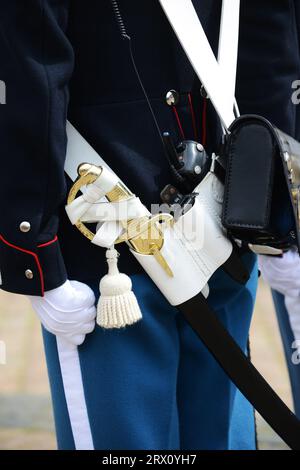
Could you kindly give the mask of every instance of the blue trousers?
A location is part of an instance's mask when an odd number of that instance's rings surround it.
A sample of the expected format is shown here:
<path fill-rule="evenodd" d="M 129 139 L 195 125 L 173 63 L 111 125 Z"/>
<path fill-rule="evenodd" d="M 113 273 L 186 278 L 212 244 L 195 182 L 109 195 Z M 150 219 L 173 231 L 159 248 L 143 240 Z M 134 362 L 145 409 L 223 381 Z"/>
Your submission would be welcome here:
<path fill-rule="evenodd" d="M 78 349 L 86 404 L 93 442 L 95 449 L 163 449 L 167 450 L 236 449 L 255 449 L 255 432 L 253 408 L 231 382 L 177 310 L 169 304 L 146 274 L 132 275 L 133 288 L 143 313 L 143 320 L 134 325 L 121 330 L 104 330 L 97 326 Z M 248 254 L 244 258 L 252 276 L 245 287 L 235 282 L 219 269 L 211 279 L 209 301 L 218 316 L 242 348 L 246 351 L 250 321 L 255 299 L 257 280 L 256 257 Z M 55 337 L 44 329 L 43 334 L 52 395 L 58 445 L 59 449 L 74 449 L 74 441 L 64 391 Z M 93 288 L 98 290 L 98 283 L 92 283 Z"/>
<path fill-rule="evenodd" d="M 285 306 L 284 299 L 283 295 L 276 291 L 272 291 L 273 298 L 280 331 L 284 349 L 286 361 L 288 369 L 291 385 L 292 392 L 295 411 L 296 415 L 300 420 L 300 365 L 293 364 L 292 360 L 292 353 L 295 351 L 292 348 L 292 344 L 295 339 L 290 325 L 288 313 Z"/>

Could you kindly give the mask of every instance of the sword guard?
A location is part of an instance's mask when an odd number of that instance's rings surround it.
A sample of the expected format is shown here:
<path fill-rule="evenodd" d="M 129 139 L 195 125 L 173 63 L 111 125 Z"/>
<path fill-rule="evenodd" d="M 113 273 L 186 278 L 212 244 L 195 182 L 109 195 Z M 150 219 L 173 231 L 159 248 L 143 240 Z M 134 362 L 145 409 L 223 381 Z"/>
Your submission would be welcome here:
<path fill-rule="evenodd" d="M 129 220 L 123 220 L 119 221 L 123 225 L 124 231 L 117 239 L 114 244 L 125 242 L 129 244 L 133 250 L 141 254 L 149 255 L 153 255 L 157 261 L 169 276 L 173 276 L 171 269 L 166 261 L 160 252 L 164 239 L 162 229 L 159 225 L 162 222 L 169 225 L 173 223 L 173 218 L 171 214 L 165 213 L 162 213 L 151 216 L 145 216 Z M 71 188 L 67 200 L 67 205 L 72 203 L 83 186 L 94 183 L 103 171 L 102 167 L 87 163 L 81 163 L 77 169 L 78 177 Z M 133 195 L 120 181 L 106 196 L 109 202 L 115 202 L 131 198 Z M 95 235 L 84 223 L 79 220 L 74 223 L 80 232 L 92 242 Z"/>
<path fill-rule="evenodd" d="M 102 171 L 102 167 L 94 165 L 87 163 L 82 163 L 77 167 L 78 178 L 76 179 L 69 192 L 67 200 L 67 205 L 71 204 L 75 199 L 78 193 L 82 187 L 88 184 L 94 183 L 99 176 L 101 175 Z M 87 238 L 92 241 L 95 235 L 84 223 L 79 220 L 75 223 L 76 228 Z"/>

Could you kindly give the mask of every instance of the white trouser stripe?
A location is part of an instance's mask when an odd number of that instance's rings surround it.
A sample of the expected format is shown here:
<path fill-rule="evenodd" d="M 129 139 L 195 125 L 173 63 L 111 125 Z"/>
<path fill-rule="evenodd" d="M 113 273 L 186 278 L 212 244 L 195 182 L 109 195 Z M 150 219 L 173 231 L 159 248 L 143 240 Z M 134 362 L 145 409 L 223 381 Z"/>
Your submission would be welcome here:
<path fill-rule="evenodd" d="M 63 338 L 56 337 L 58 353 L 64 389 L 71 426 L 76 449 L 79 450 L 94 450 L 92 435 L 87 410 L 83 386 L 79 357 L 77 347 L 62 339 Z"/>

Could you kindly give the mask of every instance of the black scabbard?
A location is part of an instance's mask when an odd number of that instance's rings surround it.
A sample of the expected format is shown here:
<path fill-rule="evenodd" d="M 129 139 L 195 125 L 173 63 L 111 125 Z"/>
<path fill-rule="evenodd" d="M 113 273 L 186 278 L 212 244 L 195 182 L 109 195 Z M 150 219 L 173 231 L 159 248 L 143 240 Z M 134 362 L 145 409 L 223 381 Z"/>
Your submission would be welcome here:
<path fill-rule="evenodd" d="M 201 293 L 185 302 L 177 306 L 186 320 L 222 368 L 232 381 L 258 412 L 273 429 L 286 443 L 292 450 L 300 450 L 300 422 L 275 392 L 253 365 L 218 319 Z"/>

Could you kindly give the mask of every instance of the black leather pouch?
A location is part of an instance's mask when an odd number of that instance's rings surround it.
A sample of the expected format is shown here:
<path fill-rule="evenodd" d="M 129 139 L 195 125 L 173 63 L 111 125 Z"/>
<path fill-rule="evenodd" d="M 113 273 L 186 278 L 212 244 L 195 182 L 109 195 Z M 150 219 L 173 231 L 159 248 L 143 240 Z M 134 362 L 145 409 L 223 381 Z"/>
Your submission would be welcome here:
<path fill-rule="evenodd" d="M 299 217 L 300 163 L 300 143 L 273 126 L 268 120 L 256 115 L 245 115 L 236 119 L 231 126 L 225 144 L 226 170 L 225 188 L 222 221 L 224 226 L 233 237 L 241 240 L 246 243 L 269 246 L 275 248 L 286 249 L 295 244 L 300 249 Z"/>

